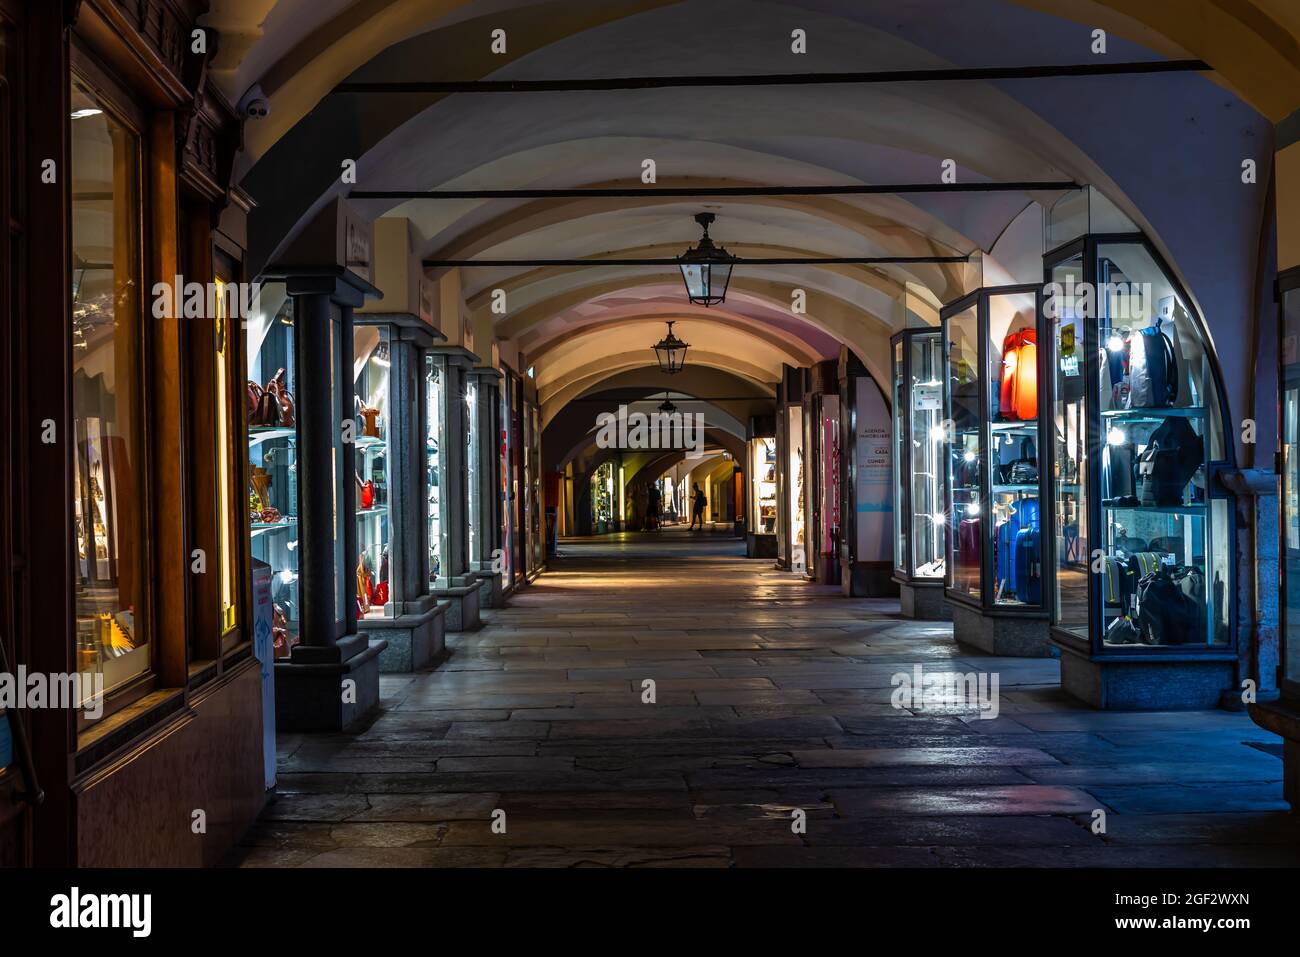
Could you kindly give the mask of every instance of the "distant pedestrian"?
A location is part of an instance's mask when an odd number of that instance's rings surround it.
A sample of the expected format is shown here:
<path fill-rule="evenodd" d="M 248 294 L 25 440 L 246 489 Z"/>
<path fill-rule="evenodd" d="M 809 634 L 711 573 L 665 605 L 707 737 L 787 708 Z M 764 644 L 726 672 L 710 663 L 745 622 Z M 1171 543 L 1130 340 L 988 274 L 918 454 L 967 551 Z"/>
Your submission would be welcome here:
<path fill-rule="evenodd" d="M 647 530 L 658 530 L 660 521 L 660 493 L 657 485 L 651 483 L 647 489 L 646 523 Z"/>
<path fill-rule="evenodd" d="M 705 495 L 698 483 L 694 483 L 692 497 L 692 518 L 688 530 L 693 530 L 698 521 L 700 530 L 703 530 L 705 510 L 707 505 L 707 500 Z"/>

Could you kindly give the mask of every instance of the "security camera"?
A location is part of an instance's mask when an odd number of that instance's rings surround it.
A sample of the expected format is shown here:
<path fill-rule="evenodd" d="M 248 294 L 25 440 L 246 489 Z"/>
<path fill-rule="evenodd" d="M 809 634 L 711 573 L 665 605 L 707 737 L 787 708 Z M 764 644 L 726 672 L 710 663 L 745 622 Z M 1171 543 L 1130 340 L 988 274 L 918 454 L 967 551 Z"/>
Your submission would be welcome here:
<path fill-rule="evenodd" d="M 254 85 L 245 94 L 241 100 L 238 109 L 247 119 L 262 119 L 270 114 L 270 104 L 259 85 Z"/>

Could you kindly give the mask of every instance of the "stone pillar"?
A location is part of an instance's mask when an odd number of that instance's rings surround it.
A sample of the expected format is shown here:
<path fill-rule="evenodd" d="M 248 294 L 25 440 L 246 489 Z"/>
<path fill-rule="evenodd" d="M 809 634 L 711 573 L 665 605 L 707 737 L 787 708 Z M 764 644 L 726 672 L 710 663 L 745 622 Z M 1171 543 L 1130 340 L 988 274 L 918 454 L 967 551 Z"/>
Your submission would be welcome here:
<path fill-rule="evenodd" d="M 470 556 L 470 568 L 481 580 L 480 605 L 486 608 L 502 607 L 504 603 L 502 573 L 502 513 L 503 509 L 500 458 L 501 429 L 500 402 L 501 372 L 489 367 L 477 366 L 466 372 L 467 382 L 476 383 L 478 396 L 471 427 L 478 433 L 476 473 L 477 488 L 470 521 L 475 525 L 478 546 L 477 553 Z"/>
<path fill-rule="evenodd" d="M 384 637 L 388 646 L 380 657 L 379 668 L 384 674 L 416 671 L 440 660 L 445 653 L 445 617 L 451 602 L 438 600 L 430 593 L 427 457 L 427 419 L 424 358 L 440 334 L 416 316 L 401 314 L 358 314 L 357 321 L 388 327 L 390 352 L 388 414 L 389 518 L 390 522 L 389 569 L 390 598 L 385 617 L 369 619 L 364 623 L 372 635 Z"/>
<path fill-rule="evenodd" d="M 468 409 L 465 395 L 466 375 L 478 358 L 462 346 L 442 345 L 430 350 L 440 364 L 444 379 L 439 464 L 442 494 L 443 566 L 432 591 L 436 597 L 450 602 L 446 619 L 447 630 L 454 632 L 475 630 L 481 626 L 479 595 L 480 585 L 476 574 L 469 568 L 468 547 L 468 496 L 467 445 Z"/>
<path fill-rule="evenodd" d="M 388 644 L 357 630 L 353 571 L 356 546 L 353 448 L 342 440 L 343 421 L 351 416 L 352 395 L 350 385 L 352 309 L 375 291 L 367 282 L 349 273 L 301 271 L 273 278 L 285 278 L 287 292 L 294 300 L 295 344 L 297 363 L 297 474 L 301 636 L 288 659 L 275 663 L 277 727 L 282 730 L 335 731 L 352 728 L 379 704 L 379 657 Z"/>

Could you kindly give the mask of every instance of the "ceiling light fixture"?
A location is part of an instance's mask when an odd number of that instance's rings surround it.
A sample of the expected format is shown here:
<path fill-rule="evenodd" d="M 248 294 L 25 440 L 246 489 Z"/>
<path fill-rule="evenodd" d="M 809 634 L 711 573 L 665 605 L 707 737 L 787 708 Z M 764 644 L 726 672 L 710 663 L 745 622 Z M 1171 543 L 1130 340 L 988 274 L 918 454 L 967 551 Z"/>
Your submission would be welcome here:
<path fill-rule="evenodd" d="M 677 337 L 672 330 L 674 321 L 667 321 L 668 330 L 666 336 L 653 346 L 660 369 L 663 373 L 671 375 L 682 371 L 685 355 L 689 345 Z"/>
<path fill-rule="evenodd" d="M 713 213 L 699 213 L 694 218 L 704 231 L 700 242 L 677 259 L 687 291 L 689 301 L 694 304 L 708 306 L 724 302 L 729 281 L 736 258 L 727 252 L 725 248 L 714 244 L 708 233 L 709 226 L 716 218 Z"/>

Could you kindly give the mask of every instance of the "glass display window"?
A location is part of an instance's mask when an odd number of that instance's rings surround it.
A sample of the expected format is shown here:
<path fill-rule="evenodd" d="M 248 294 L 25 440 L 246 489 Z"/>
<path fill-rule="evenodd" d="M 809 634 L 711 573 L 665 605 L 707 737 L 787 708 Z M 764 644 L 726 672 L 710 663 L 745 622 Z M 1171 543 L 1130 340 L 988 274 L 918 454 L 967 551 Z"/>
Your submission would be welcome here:
<path fill-rule="evenodd" d="M 1046 317 L 1051 327 L 1052 421 L 1054 436 L 1053 514 L 1057 578 L 1051 607 L 1056 632 L 1089 641 L 1095 654 L 1145 655 L 1165 652 L 1226 651 L 1231 645 L 1232 507 L 1212 475 L 1233 453 L 1225 435 L 1219 376 L 1199 320 L 1184 293 L 1141 234 L 1087 237 L 1048 255 Z"/>
<path fill-rule="evenodd" d="M 983 557 L 984 502 L 981 430 L 981 392 L 983 379 L 980 361 L 978 306 L 973 302 L 945 320 L 944 334 L 949 406 L 946 426 L 941 434 L 948 450 L 947 487 L 951 493 L 950 507 L 945 510 L 948 524 L 948 587 L 952 591 L 977 600 L 981 597 L 981 576 Z"/>
<path fill-rule="evenodd" d="M 141 384 L 144 376 L 141 299 L 140 150 L 139 133 L 120 118 L 75 76 L 71 88 L 72 119 L 70 127 L 72 276 L 71 355 L 73 424 L 71 508 L 74 516 L 77 561 L 73 589 L 76 624 L 76 669 L 102 678 L 104 692 L 110 694 L 151 670 L 147 607 L 147 527 Z M 93 682 L 86 682 L 88 695 L 93 694 Z"/>
<path fill-rule="evenodd" d="M 392 617 L 394 606 L 391 584 L 393 533 L 390 508 L 390 475 L 389 462 L 391 371 L 391 332 L 387 325 L 356 324 L 353 331 L 353 382 L 355 414 L 355 514 L 358 554 L 355 572 L 358 613 L 362 619 Z"/>
<path fill-rule="evenodd" d="M 807 562 L 806 517 L 806 497 L 805 492 L 806 474 L 802 408 L 794 406 L 787 408 L 787 439 L 789 454 L 788 469 L 789 481 L 788 519 L 791 532 L 791 570 L 800 573 L 806 570 Z"/>
<path fill-rule="evenodd" d="M 1041 510 L 1044 497 L 1040 453 L 1042 432 L 1038 338 L 1039 290 L 1033 285 L 981 289 L 942 310 L 948 413 L 941 429 L 948 450 L 946 460 L 949 593 L 987 610 L 1042 613 L 1045 606 Z"/>
<path fill-rule="evenodd" d="M 612 528 L 613 516 L 613 468 L 611 462 L 604 462 L 597 468 L 591 479 L 591 499 L 594 529 L 597 534 L 602 534 Z"/>
<path fill-rule="evenodd" d="M 442 493 L 445 462 L 441 451 L 442 427 L 444 409 L 445 371 L 439 357 L 427 352 L 424 357 L 424 400 L 425 444 L 427 477 L 427 506 L 428 572 L 430 584 L 436 583 L 443 573 L 443 565 L 447 550 L 443 525 Z"/>
<path fill-rule="evenodd" d="M 822 477 L 820 485 L 820 525 L 819 550 L 822 556 L 832 556 L 837 553 L 840 530 L 840 481 L 841 467 L 840 444 L 840 408 L 838 396 L 826 395 L 820 399 L 820 414 L 821 432 L 819 440 L 822 462 Z"/>
<path fill-rule="evenodd" d="M 298 639 L 300 630 L 297 469 L 297 414 L 294 400 L 296 381 L 294 308 L 282 282 L 264 284 L 261 299 L 262 311 L 245 324 L 247 368 L 246 394 L 249 476 L 248 505 L 251 558 L 270 567 L 273 647 L 276 658 L 287 658 Z"/>
<path fill-rule="evenodd" d="M 499 446 L 500 467 L 499 472 L 501 506 L 501 543 L 500 568 L 505 586 L 509 587 L 513 580 L 513 561 L 511 543 L 511 525 L 512 503 L 511 478 L 511 420 L 509 412 L 509 393 L 510 381 L 508 373 L 502 370 L 501 388 L 499 392 L 500 427 Z"/>
<path fill-rule="evenodd" d="M 946 571 L 946 535 L 947 515 L 944 502 L 945 467 L 944 388 L 944 364 L 940 329 L 915 329 L 900 333 L 893 339 L 894 442 L 895 506 L 893 513 L 895 536 L 895 567 L 902 580 L 943 582 Z"/>
<path fill-rule="evenodd" d="M 757 437 L 750 440 L 750 456 L 752 468 L 751 526 L 755 534 L 776 534 L 778 517 L 777 450 L 776 437 Z"/>
<path fill-rule="evenodd" d="M 480 438 L 476 414 L 479 392 L 477 380 L 473 377 L 468 377 L 465 389 L 463 414 L 465 415 L 467 504 L 468 514 L 468 555 L 471 568 L 478 568 L 481 557 L 481 531 L 479 527 L 480 518 L 478 506 L 481 493 L 478 486 L 479 476 L 479 463 L 478 459 Z"/>
<path fill-rule="evenodd" d="M 1281 541 L 1283 598 L 1281 605 L 1282 635 L 1281 685 L 1293 695 L 1300 695 L 1300 270 L 1292 270 L 1278 279 L 1282 298 L 1279 353 L 1279 375 L 1281 406 L 1279 456 L 1281 475 L 1279 520 Z"/>

